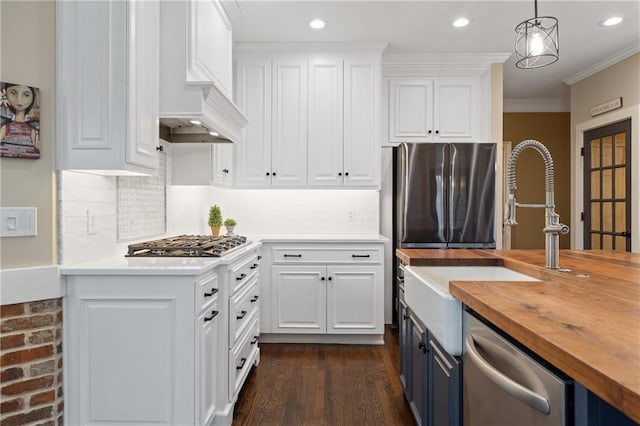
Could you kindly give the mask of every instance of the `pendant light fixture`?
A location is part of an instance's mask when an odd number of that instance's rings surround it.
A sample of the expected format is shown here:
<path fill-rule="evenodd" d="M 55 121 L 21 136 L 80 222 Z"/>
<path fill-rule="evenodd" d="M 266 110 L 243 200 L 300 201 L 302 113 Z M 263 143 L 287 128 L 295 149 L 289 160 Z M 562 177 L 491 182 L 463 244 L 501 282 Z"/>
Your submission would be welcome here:
<path fill-rule="evenodd" d="M 517 34 L 515 45 L 516 63 L 516 68 L 527 69 L 539 68 L 554 63 L 559 59 L 558 28 L 558 20 L 554 17 L 544 16 L 538 18 L 537 0 L 534 0 L 535 17 L 522 22 L 518 24 L 515 30 Z"/>

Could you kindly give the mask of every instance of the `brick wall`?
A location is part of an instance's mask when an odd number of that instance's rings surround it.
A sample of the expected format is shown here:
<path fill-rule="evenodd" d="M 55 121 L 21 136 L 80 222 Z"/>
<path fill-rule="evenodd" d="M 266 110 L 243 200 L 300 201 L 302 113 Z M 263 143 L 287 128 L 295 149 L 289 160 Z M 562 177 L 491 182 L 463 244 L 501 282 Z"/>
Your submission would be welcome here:
<path fill-rule="evenodd" d="M 41 301 L 0 306 L 0 424 L 6 426 L 32 424 L 53 426 L 62 424 L 63 414 L 62 373 L 62 298 Z"/>

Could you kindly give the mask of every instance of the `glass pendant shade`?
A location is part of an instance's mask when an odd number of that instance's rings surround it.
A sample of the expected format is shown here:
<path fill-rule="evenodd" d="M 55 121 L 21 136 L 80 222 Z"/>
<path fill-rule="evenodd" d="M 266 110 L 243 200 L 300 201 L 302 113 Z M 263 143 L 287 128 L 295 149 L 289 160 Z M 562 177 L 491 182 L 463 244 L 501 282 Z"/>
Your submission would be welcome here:
<path fill-rule="evenodd" d="M 558 20 L 553 17 L 537 17 L 537 0 L 535 2 L 535 18 L 530 19 L 522 22 L 517 26 L 515 30 L 517 34 L 515 46 L 516 60 L 516 67 L 524 69 L 529 69 L 542 67 L 556 62 L 559 58 L 558 29 Z"/>

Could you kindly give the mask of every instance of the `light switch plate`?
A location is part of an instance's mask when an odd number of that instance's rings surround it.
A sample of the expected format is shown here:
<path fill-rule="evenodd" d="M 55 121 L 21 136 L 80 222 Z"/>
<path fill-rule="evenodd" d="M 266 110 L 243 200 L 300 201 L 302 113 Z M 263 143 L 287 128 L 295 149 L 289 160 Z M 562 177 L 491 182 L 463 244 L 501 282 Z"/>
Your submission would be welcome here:
<path fill-rule="evenodd" d="M 12 237 L 37 236 L 37 229 L 36 225 L 37 221 L 37 209 L 33 207 L 8 207 L 6 208 L 0 208 L 0 237 Z"/>

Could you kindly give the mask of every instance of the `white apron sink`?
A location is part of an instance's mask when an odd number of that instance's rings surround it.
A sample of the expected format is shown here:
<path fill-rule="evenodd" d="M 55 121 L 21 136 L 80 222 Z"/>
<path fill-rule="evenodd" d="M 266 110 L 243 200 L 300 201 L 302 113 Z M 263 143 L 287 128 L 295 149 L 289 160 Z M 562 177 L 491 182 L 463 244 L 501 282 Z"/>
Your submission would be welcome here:
<path fill-rule="evenodd" d="M 514 281 L 526 283 L 540 280 L 501 266 L 452 266 L 448 267 L 424 266 L 406 267 L 405 280 L 405 299 L 407 304 L 440 343 L 446 351 L 453 355 L 461 355 L 463 346 L 462 337 L 462 303 L 449 294 L 449 281 Z"/>

